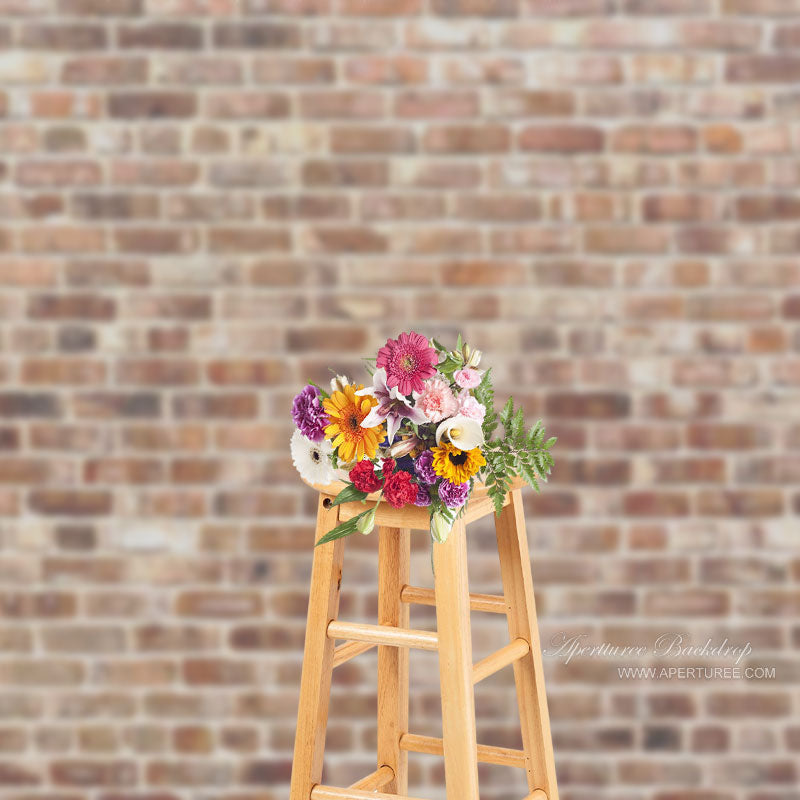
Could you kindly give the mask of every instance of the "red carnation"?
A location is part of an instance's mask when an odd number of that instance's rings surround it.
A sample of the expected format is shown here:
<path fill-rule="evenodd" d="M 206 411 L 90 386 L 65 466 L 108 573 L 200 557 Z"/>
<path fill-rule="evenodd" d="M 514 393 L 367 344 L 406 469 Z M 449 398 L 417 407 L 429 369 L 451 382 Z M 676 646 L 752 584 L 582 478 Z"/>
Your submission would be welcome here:
<path fill-rule="evenodd" d="M 388 458 L 383 460 L 382 467 L 382 473 L 384 478 L 388 478 L 394 471 L 396 466 L 396 461 L 392 458 Z"/>
<path fill-rule="evenodd" d="M 386 479 L 383 496 L 391 506 L 397 509 L 414 502 L 417 496 L 417 486 L 412 481 L 410 473 L 405 471 L 398 471 Z"/>
<path fill-rule="evenodd" d="M 375 473 L 373 463 L 367 459 L 363 459 L 352 468 L 349 473 L 349 478 L 358 490 L 363 492 L 370 493 L 376 491 L 381 488 L 382 481 Z"/>

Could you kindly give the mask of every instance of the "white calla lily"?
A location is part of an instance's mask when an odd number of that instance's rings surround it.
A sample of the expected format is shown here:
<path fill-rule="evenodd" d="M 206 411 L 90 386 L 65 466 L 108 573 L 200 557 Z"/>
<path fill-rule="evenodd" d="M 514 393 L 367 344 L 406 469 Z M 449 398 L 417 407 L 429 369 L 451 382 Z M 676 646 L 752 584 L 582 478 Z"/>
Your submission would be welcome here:
<path fill-rule="evenodd" d="M 436 431 L 436 442 L 438 446 L 446 434 L 450 442 L 456 447 L 464 451 L 479 447 L 485 443 L 481 424 L 474 420 L 462 415 L 456 415 L 440 423 Z"/>

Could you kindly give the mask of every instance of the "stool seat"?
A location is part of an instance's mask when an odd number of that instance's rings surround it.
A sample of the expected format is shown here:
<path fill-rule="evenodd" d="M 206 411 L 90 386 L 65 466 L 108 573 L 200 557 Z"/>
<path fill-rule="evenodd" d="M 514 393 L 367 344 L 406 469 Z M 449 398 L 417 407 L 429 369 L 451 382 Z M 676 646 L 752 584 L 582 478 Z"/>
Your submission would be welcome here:
<path fill-rule="evenodd" d="M 456 519 L 447 541 L 432 543 L 434 589 L 410 586 L 410 531 L 429 529 L 429 508 L 412 506 L 395 509 L 375 493 L 360 501 L 332 504 L 346 484 L 309 485 L 319 493 L 316 542 L 339 523 L 351 519 L 371 504 L 376 509 L 375 520 L 378 530 L 378 624 L 356 623 L 338 619 L 345 537 L 317 545 L 314 550 L 299 704 L 289 800 L 415 800 L 408 797 L 408 752 L 443 755 L 447 800 L 479 800 L 478 762 L 486 762 L 524 769 L 529 790 L 524 800 L 559 800 L 521 492 L 522 480 L 518 478 L 506 495 L 495 525 L 504 595 L 470 594 L 467 571 L 467 524 L 496 510 L 484 484 L 475 484 L 466 511 Z M 375 771 L 348 787 L 340 788 L 321 783 L 332 669 L 378 646 L 378 691 L 377 761 Z M 474 685 L 507 666 L 513 667 L 524 749 L 516 750 L 476 741 Z M 409 732 L 409 648 L 433 651 L 438 655 L 442 706 L 442 739 Z M 506 614 L 509 636 L 508 644 L 473 664 L 470 611 Z M 435 605 L 437 631 L 411 629 L 410 604 Z"/>

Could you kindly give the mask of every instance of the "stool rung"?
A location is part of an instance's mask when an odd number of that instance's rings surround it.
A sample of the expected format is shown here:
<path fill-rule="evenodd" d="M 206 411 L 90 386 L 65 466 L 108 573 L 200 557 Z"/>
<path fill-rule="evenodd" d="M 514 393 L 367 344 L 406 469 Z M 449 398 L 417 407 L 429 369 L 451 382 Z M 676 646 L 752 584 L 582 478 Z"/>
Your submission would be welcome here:
<path fill-rule="evenodd" d="M 401 647 L 411 647 L 426 650 L 434 651 L 438 650 L 438 637 L 437 633 L 429 631 L 398 628 L 391 626 L 375 625 L 345 622 L 335 620 L 330 622 L 327 628 L 327 637 L 333 639 L 345 639 L 368 643 Z"/>
<path fill-rule="evenodd" d="M 333 667 L 340 666 L 356 656 L 368 651 L 373 648 L 376 644 L 365 642 L 348 641 L 334 648 Z"/>
<path fill-rule="evenodd" d="M 519 768 L 525 768 L 525 753 L 520 750 L 477 744 L 477 751 L 478 761 L 488 763 L 511 766 Z M 400 739 L 400 749 L 406 751 L 437 755 L 444 755 L 442 738 L 425 736 L 407 733 L 402 735 Z"/>
<path fill-rule="evenodd" d="M 470 593 L 470 608 L 474 610 L 492 613 L 500 613 L 505 614 L 507 609 L 504 597 L 495 595 Z M 408 603 L 435 606 L 435 595 L 434 590 L 416 586 L 406 585 L 401 591 L 401 601 Z"/>
<path fill-rule="evenodd" d="M 473 669 L 473 683 L 477 683 L 528 654 L 530 650 L 529 644 L 525 639 L 517 638 L 507 645 L 474 664 Z"/>
<path fill-rule="evenodd" d="M 345 789 L 322 785 L 318 784 L 311 789 L 311 800 L 420 800 L 419 798 L 367 791 L 358 790 L 350 788 Z"/>
<path fill-rule="evenodd" d="M 541 789 L 536 789 L 522 800 L 548 800 L 547 794 Z"/>
<path fill-rule="evenodd" d="M 352 790 L 372 791 L 381 790 L 394 779 L 395 775 L 394 771 L 389 765 L 383 765 L 369 775 L 354 783 L 348 788 Z"/>

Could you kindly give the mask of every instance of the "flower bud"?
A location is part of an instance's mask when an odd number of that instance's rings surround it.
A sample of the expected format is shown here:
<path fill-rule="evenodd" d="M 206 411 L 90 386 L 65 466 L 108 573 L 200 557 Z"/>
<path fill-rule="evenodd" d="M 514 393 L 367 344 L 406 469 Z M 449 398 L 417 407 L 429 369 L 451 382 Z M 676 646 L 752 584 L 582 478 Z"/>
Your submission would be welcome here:
<path fill-rule="evenodd" d="M 344 387 L 349 384 L 348 378 L 343 375 L 336 375 L 330 382 L 332 392 L 340 391 L 344 391 Z"/>
<path fill-rule="evenodd" d="M 432 515 L 430 529 L 433 539 L 437 542 L 442 543 L 446 542 L 452 527 L 450 523 L 439 513 L 437 512 Z"/>
<path fill-rule="evenodd" d="M 390 449 L 390 456 L 396 459 L 400 458 L 409 454 L 422 444 L 419 438 L 414 435 L 406 436 L 399 442 L 396 442 Z"/>
<path fill-rule="evenodd" d="M 373 530 L 375 522 L 376 507 L 372 508 L 357 519 L 356 526 L 357 530 L 364 535 L 368 534 Z"/>
<path fill-rule="evenodd" d="M 472 351 L 468 359 L 466 367 L 476 368 L 479 364 L 482 356 L 482 351 L 475 349 L 477 350 Z"/>

